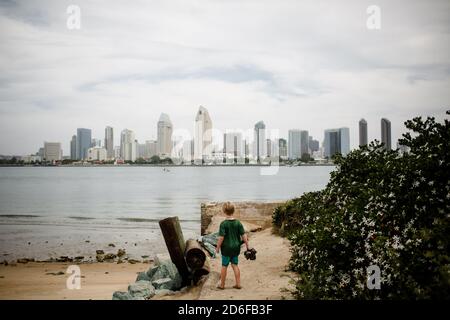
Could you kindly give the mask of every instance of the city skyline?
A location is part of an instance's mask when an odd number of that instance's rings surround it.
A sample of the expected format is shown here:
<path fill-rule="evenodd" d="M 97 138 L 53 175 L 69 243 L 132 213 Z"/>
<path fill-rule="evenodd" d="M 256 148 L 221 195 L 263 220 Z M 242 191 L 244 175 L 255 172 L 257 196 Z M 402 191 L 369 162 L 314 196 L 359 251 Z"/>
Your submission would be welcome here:
<path fill-rule="evenodd" d="M 162 111 L 170 115 L 174 127 L 193 130 L 192 115 L 200 105 L 206 106 L 213 117 L 214 127 L 220 130 L 251 127 L 259 119 L 265 119 L 269 128 L 280 128 L 280 136 L 287 137 L 287 131 L 292 128 L 307 129 L 312 137 L 321 137 L 325 128 L 349 126 L 352 149 L 358 145 L 358 120 L 363 116 L 368 123 L 368 140 L 380 137 L 379 118 L 390 118 L 393 142 L 401 137 L 404 119 L 430 115 L 440 119 L 450 104 L 450 63 L 448 59 L 450 18 L 448 1 L 435 0 L 432 7 L 421 1 L 382 1 L 382 26 L 380 30 L 368 30 L 366 26 L 366 6 L 359 1 L 348 1 L 345 6 L 332 1 L 321 1 L 321 6 L 295 1 L 278 2 L 265 0 L 249 3 L 238 10 L 233 3 L 212 1 L 202 5 L 187 1 L 182 5 L 156 1 L 119 3 L 78 1 L 82 17 L 81 30 L 68 30 L 66 24 L 66 4 L 45 0 L 38 3 L 20 1 L 0 3 L 0 21 L 3 25 L 0 66 L 2 73 L 0 93 L 0 154 L 24 155 L 31 152 L 44 141 L 61 141 L 64 152 L 68 154 L 70 137 L 76 127 L 92 128 L 92 137 L 102 137 L 106 125 L 116 128 L 114 140 L 122 128 L 133 128 L 138 141 L 157 138 L 153 126 Z"/>

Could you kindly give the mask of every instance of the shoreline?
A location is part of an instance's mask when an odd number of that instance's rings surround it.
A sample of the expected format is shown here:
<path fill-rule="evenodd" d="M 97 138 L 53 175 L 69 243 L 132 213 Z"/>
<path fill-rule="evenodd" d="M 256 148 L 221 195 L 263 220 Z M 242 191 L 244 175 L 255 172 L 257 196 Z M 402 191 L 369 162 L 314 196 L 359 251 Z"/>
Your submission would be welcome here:
<path fill-rule="evenodd" d="M 122 164 L 118 165 L 110 164 L 93 164 L 75 165 L 71 164 L 61 165 L 8 165 L 2 164 L 0 167 L 11 167 L 18 168 L 25 167 L 27 168 L 36 167 L 84 167 L 82 168 L 91 167 L 123 167 L 127 168 L 136 167 L 155 167 L 159 168 L 172 167 L 195 168 L 225 167 L 231 168 L 236 167 L 300 167 L 311 167 L 336 166 L 332 163 L 313 163 L 311 164 L 290 165 L 282 164 L 275 165 L 263 164 L 223 164 L 201 165 L 188 165 L 166 164 Z"/>

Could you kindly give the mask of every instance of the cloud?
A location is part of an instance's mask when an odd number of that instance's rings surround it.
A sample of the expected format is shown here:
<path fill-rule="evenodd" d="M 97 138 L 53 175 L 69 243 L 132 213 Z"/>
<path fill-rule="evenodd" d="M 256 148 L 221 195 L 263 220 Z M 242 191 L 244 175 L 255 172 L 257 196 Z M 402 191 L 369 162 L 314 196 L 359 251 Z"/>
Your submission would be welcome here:
<path fill-rule="evenodd" d="M 278 129 L 283 137 L 290 128 L 306 129 L 321 142 L 324 128 L 350 126 L 352 147 L 357 146 L 357 121 L 364 116 L 368 122 L 370 139 L 380 138 L 380 117 L 391 119 L 394 139 L 400 138 L 403 128 L 403 121 L 417 115 L 435 115 L 441 118 L 450 104 L 450 62 L 448 54 L 450 43 L 450 4 L 447 0 L 425 1 L 377 1 L 381 9 L 382 29 L 370 32 L 366 27 L 368 1 L 304 1 L 253 0 L 249 1 L 190 0 L 130 1 L 125 2 L 97 1 L 75 1 L 81 8 L 81 30 L 66 29 L 67 7 L 73 2 L 44 0 L 35 3 L 27 1 L 4 1 L 0 3 L 0 154 L 26 154 L 37 151 L 44 141 L 62 141 L 65 155 L 69 153 L 69 142 L 77 127 L 91 127 L 96 138 L 103 138 L 105 125 L 113 125 L 117 144 L 119 132 L 125 128 L 134 130 L 139 141 L 156 138 L 156 123 L 162 111 L 169 114 L 175 127 L 192 130 L 195 114 L 200 104 L 209 108 L 214 127 L 224 130 L 228 128 L 251 129 L 257 121 L 264 120 L 269 129 Z"/>

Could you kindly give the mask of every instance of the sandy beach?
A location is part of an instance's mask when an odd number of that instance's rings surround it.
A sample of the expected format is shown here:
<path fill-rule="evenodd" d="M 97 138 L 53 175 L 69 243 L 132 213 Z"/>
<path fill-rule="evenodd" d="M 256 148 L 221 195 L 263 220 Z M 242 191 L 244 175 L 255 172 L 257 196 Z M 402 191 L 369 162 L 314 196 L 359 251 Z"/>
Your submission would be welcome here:
<path fill-rule="evenodd" d="M 126 291 L 129 284 L 135 281 L 138 272 L 146 271 L 151 265 L 146 263 L 138 263 L 134 264 L 126 263 L 85 263 L 79 264 L 82 278 L 80 290 L 71 290 L 66 288 L 66 281 L 69 276 L 66 271 L 70 263 L 60 263 L 30 262 L 28 264 L 0 265 L 0 299 L 52 299 L 59 300 L 84 299 L 111 299 L 114 291 Z M 284 290 L 290 288 L 290 280 L 293 274 L 285 271 L 290 255 L 288 241 L 271 233 L 271 228 L 258 232 L 251 232 L 250 237 L 250 244 L 258 250 L 256 261 L 246 260 L 241 253 L 240 260 L 242 290 L 233 289 L 234 281 L 233 271 L 229 268 L 225 291 L 216 289 L 219 277 L 220 263 L 220 258 L 210 260 L 212 273 L 198 286 L 189 288 L 172 296 L 160 297 L 163 299 L 290 299 L 290 294 Z"/>
<path fill-rule="evenodd" d="M 25 299 L 76 300 L 85 300 L 94 299 L 98 300 L 111 299 L 114 291 L 119 290 L 127 290 L 128 284 L 135 281 L 137 272 L 145 271 L 149 268 L 149 264 L 145 263 L 138 263 L 134 264 L 124 263 L 120 264 L 114 263 L 93 263 L 79 264 L 81 272 L 81 289 L 77 290 L 71 290 L 67 289 L 66 284 L 67 278 L 71 275 L 65 273 L 70 263 L 50 263 L 31 262 L 24 264 L 10 265 L 6 266 L 0 265 L 0 299 L 17 300 Z"/>

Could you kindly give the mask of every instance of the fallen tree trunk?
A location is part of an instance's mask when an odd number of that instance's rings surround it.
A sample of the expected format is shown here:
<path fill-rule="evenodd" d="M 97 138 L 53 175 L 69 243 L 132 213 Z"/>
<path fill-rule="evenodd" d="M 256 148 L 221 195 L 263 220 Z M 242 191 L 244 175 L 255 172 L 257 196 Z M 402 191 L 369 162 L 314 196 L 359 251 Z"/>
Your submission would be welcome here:
<path fill-rule="evenodd" d="M 177 268 L 182 278 L 184 283 L 188 283 L 189 273 L 184 256 L 185 250 L 185 243 L 178 217 L 171 217 L 158 221 L 170 256 L 172 261 Z"/>
<path fill-rule="evenodd" d="M 206 259 L 206 255 L 197 240 L 191 239 L 190 239 L 186 241 L 185 257 L 186 263 L 190 270 L 194 271 L 198 269 L 202 268 L 205 263 Z"/>

